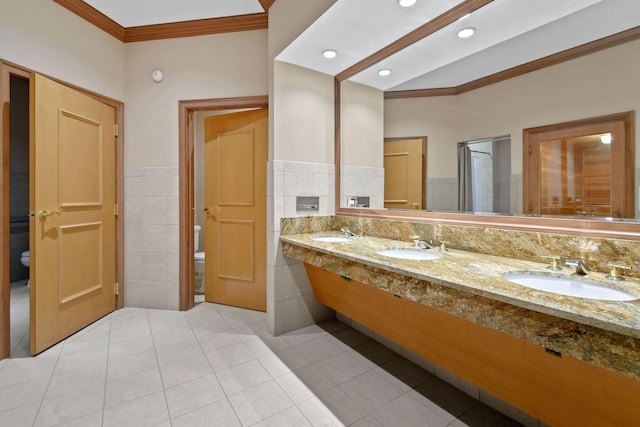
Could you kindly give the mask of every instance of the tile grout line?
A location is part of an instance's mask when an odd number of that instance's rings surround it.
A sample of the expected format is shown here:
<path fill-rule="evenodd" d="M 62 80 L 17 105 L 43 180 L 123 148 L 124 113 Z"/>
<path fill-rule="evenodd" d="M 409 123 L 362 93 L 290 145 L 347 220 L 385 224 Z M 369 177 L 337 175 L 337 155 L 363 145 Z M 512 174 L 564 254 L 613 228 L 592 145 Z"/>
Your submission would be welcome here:
<path fill-rule="evenodd" d="M 229 396 L 227 392 L 222 385 L 215 370 L 205 352 L 200 341 L 193 330 L 191 323 L 185 318 L 196 339 L 196 341 L 207 361 L 207 363 L 211 369 L 212 373 L 221 389 L 225 397 L 235 416 L 239 423 L 242 424 L 239 416 L 236 410 L 231 403 Z M 235 331 L 227 321 L 223 314 L 218 311 L 215 305 L 211 305 L 216 312 L 221 318 L 229 327 L 229 331 L 231 331 L 237 335 Z M 203 408 L 201 407 L 187 413 L 191 413 Z M 219 402 L 223 399 L 221 399 L 216 402 Z M 203 302 L 206 303 L 206 301 Z"/>
<path fill-rule="evenodd" d="M 54 376 L 63 350 L 66 343 L 66 339 L 61 342 L 61 347 L 57 356 L 56 361 L 52 370 L 49 376 L 49 380 L 46 387 L 39 404 L 33 422 L 32 426 L 35 427 L 37 421 L 44 402 L 46 400 L 46 396 Z M 46 350 L 52 349 L 50 348 Z"/>
<path fill-rule="evenodd" d="M 159 374 L 162 386 L 162 391 L 167 412 L 168 420 L 167 420 L 171 425 L 171 415 L 166 394 L 166 391 L 164 379 L 162 375 L 161 367 L 158 356 L 157 349 L 155 341 L 153 332 L 153 328 L 149 316 L 149 310 L 145 308 L 145 315 L 149 328 L 149 332 L 151 339 L 152 345 L 158 368 L 158 374 Z M 141 396 L 136 399 L 133 399 L 133 401 L 144 397 L 146 396 Z"/>
<path fill-rule="evenodd" d="M 101 426 L 104 426 L 105 408 L 106 402 L 107 386 L 109 369 L 109 365 L 110 359 L 109 360 L 111 342 L 112 320 L 112 313 L 109 314 L 109 326 L 107 344 L 106 366 L 105 373 L 104 389 L 103 396 L 102 413 L 101 422 Z"/>

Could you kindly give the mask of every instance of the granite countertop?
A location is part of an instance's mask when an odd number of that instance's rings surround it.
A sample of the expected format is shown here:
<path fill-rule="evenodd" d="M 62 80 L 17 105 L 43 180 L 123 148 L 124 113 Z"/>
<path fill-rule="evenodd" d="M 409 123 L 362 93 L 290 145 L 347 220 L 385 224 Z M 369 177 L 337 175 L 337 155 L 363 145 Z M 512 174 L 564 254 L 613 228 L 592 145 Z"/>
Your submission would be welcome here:
<path fill-rule="evenodd" d="M 639 298 L 631 301 L 610 301 L 579 298 L 541 291 L 519 285 L 503 278 L 503 274 L 513 272 L 523 273 L 530 272 L 544 275 L 572 275 L 573 269 L 564 266 L 561 271 L 549 271 L 546 264 L 457 250 L 449 248 L 440 258 L 432 260 L 411 260 L 397 259 L 377 254 L 377 250 L 391 248 L 412 248 L 412 242 L 398 241 L 373 237 L 357 237 L 346 243 L 333 243 L 314 240 L 318 236 L 342 236 L 337 232 L 281 235 L 283 246 L 292 245 L 371 267 L 388 271 L 438 285 L 552 316 L 635 338 L 640 338 L 640 282 L 628 279 L 615 282 L 605 278 L 604 274 L 591 272 L 586 276 L 571 276 L 577 280 L 586 280 L 626 292 Z M 422 249 L 429 252 L 440 252 L 436 249 Z M 406 297 L 411 297 L 411 290 L 406 290 Z"/>

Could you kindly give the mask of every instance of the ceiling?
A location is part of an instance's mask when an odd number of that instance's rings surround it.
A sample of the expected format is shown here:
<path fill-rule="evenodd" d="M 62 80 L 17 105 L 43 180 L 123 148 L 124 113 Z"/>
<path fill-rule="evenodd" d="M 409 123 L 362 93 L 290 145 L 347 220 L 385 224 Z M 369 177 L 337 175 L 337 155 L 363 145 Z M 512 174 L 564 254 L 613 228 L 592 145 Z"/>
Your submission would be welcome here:
<path fill-rule="evenodd" d="M 280 54 L 276 59 L 335 76 L 354 66 L 369 55 L 376 54 L 383 58 L 380 62 L 351 76 L 351 80 L 383 90 L 412 90 L 456 87 L 611 35 L 640 26 L 640 0 L 537 0 L 533 1 L 513 0 L 418 0 L 414 7 L 400 8 L 395 0 L 339 0 Z M 388 56 L 383 48 L 409 32 L 430 26 L 434 30 L 424 38 L 394 54 Z M 460 39 L 456 33 L 464 27 L 475 27 L 476 33 L 468 39 Z M 333 59 L 327 61 L 321 54 L 324 49 L 334 49 L 338 55 Z M 391 75 L 381 78 L 377 71 L 383 68 L 391 70 Z M 453 19 L 465 15 L 468 10 L 474 10 L 469 16 L 461 20 Z"/>
<path fill-rule="evenodd" d="M 412 7 L 400 8 L 396 0 L 336 0 L 334 4 L 280 54 L 276 59 L 334 76 L 349 74 L 351 80 L 386 91 L 405 91 L 457 87 L 620 32 L 640 27 L 640 0 L 418 0 Z M 275 0 L 53 0 L 125 42 L 129 42 L 268 28 L 267 12 Z M 386 54 L 389 45 L 397 45 L 409 32 L 425 38 L 413 43 L 419 36 L 409 36 L 411 44 L 395 54 Z M 457 38 L 457 31 L 465 27 L 476 27 L 476 35 L 467 39 Z M 375 66 L 358 68 L 371 54 L 381 59 Z M 328 61 L 320 54 L 327 49 L 334 49 L 338 54 Z M 392 74 L 382 79 L 376 72 L 382 68 L 390 69 Z M 470 11 L 470 15 L 464 19 L 456 20 Z M 354 68 L 359 71 L 348 74 Z"/>
<path fill-rule="evenodd" d="M 106 0 L 52 0 L 123 42 L 135 42 L 152 40 L 261 29 L 268 29 L 268 10 L 276 0 Z"/>
<path fill-rule="evenodd" d="M 133 27 L 203 19 L 217 18 L 248 14 L 261 13 L 265 11 L 259 0 L 216 0 L 212 1 L 194 0 L 85 0 L 83 1 L 123 27 Z"/>

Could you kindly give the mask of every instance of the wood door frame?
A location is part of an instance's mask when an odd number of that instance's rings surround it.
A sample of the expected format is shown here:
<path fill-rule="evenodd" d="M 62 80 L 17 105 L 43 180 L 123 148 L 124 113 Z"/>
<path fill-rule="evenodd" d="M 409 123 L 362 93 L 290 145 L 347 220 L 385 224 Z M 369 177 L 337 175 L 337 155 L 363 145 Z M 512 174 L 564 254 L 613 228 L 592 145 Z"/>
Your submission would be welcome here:
<path fill-rule="evenodd" d="M 10 140 L 9 125 L 10 79 L 16 77 L 28 80 L 30 73 L 37 71 L 0 59 L 0 104 L 2 111 L 0 118 L 0 162 L 2 169 L 0 176 L 0 186 L 2 190 L 2 200 L 0 204 L 0 273 L 2 282 L 0 293 L 0 360 L 10 356 L 10 268 L 7 256 L 10 250 L 10 231 L 9 166 L 10 162 L 9 155 Z M 124 103 L 41 73 L 45 77 L 78 91 L 114 108 L 119 131 L 116 137 L 116 159 L 115 176 L 116 202 L 119 207 L 119 214 L 116 219 L 116 280 L 119 284 L 119 290 L 115 303 L 115 309 L 124 308 L 124 158 Z"/>
<path fill-rule="evenodd" d="M 427 160 L 428 136 L 417 136 L 415 137 L 388 137 L 384 138 L 383 143 L 390 142 L 394 142 L 408 140 L 418 139 L 422 140 L 422 187 L 421 202 L 422 206 L 421 210 L 427 210 L 427 189 L 428 187 L 426 179 L 427 179 Z"/>
<path fill-rule="evenodd" d="M 261 96 L 205 99 L 197 100 L 187 100 L 179 101 L 179 231 L 179 310 L 184 311 L 188 310 L 194 306 L 194 264 L 193 260 L 194 246 L 194 158 L 194 132 L 193 113 L 197 111 L 204 111 L 227 110 L 249 108 L 268 108 L 269 100 L 267 95 Z"/>
<path fill-rule="evenodd" d="M 616 150 L 612 155 L 613 169 L 617 170 L 622 176 L 620 180 L 623 188 L 615 187 L 611 189 L 619 194 L 618 199 L 622 200 L 623 205 L 621 212 L 621 218 L 635 218 L 634 190 L 635 134 L 635 111 L 628 111 L 603 116 L 599 116 L 525 129 L 523 131 L 523 210 L 525 214 L 535 214 L 540 212 L 539 198 L 540 192 L 540 160 L 536 145 L 534 141 L 539 134 L 554 131 L 569 130 L 576 128 L 601 125 L 616 122 L 624 123 L 625 139 L 620 148 L 620 141 L 616 146 Z"/>

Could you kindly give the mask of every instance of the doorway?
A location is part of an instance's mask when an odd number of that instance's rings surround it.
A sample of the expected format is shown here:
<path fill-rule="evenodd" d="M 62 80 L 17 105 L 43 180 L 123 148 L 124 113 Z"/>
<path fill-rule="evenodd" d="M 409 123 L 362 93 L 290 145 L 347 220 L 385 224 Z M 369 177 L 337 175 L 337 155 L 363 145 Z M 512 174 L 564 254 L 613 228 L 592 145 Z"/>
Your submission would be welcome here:
<path fill-rule="evenodd" d="M 459 196 L 458 211 L 463 212 L 499 213 L 508 214 L 510 210 L 511 151 L 511 140 L 510 135 L 502 136 L 458 143 L 458 168 Z"/>
<path fill-rule="evenodd" d="M 413 138 L 384 138 L 384 207 L 388 209 L 426 209 L 426 169 L 427 137 L 415 137 Z"/>
<path fill-rule="evenodd" d="M 10 76 L 10 82 L 11 108 L 9 112 L 10 132 L 9 166 L 10 232 L 9 268 L 10 272 L 10 357 L 29 357 L 29 289 L 29 266 L 30 262 L 29 245 L 29 92 L 29 81 L 19 76 Z"/>
<path fill-rule="evenodd" d="M 0 119 L 1 143 L 0 160 L 4 166 L 0 175 L 3 191 L 0 206 L 0 239 L 2 243 L 0 257 L 0 271 L 2 275 L 0 313 L 0 359 L 12 356 L 25 356 L 35 353 L 32 336 L 35 329 L 31 327 L 34 313 L 39 313 L 40 309 L 32 310 L 34 282 L 26 286 L 34 266 L 33 239 L 33 222 L 41 223 L 29 210 L 36 180 L 28 178 L 34 175 L 34 163 L 29 158 L 33 147 L 28 148 L 34 130 L 29 111 L 34 98 L 31 79 L 32 71 L 0 60 L 0 103 L 3 107 L 3 113 Z M 123 137 L 117 136 L 109 150 L 113 153 L 114 161 L 107 171 L 115 182 L 113 197 L 117 206 L 122 206 L 123 196 Z M 52 79 L 39 76 L 55 85 L 60 86 L 111 107 L 111 118 L 121 125 L 123 116 L 123 103 Z M 113 250 L 115 267 L 114 277 L 116 283 L 123 284 L 123 253 L 117 249 L 122 247 L 124 234 L 122 217 L 116 218 L 112 234 L 115 245 Z M 121 295 L 116 296 L 111 308 L 122 308 L 125 302 Z M 25 248 L 29 250 L 29 268 L 21 265 L 20 258 L 24 258 L 23 253 Z M 49 215 L 56 213 L 42 210 L 43 218 L 48 218 L 51 225 L 55 222 Z M 62 280 L 68 289 L 77 285 L 73 280 Z M 69 205 L 63 207 L 76 213 L 79 207 Z M 76 231 L 68 227 L 62 231 L 69 236 Z M 109 283 L 109 291 L 113 292 L 115 283 Z M 78 294 L 78 298 L 86 301 L 89 297 Z M 39 179 L 38 184 L 48 180 Z M 60 304 L 70 303 L 70 299 Z M 73 278 L 80 277 L 74 273 Z M 113 212 L 110 203 L 109 210 Z"/>
<path fill-rule="evenodd" d="M 635 218 L 634 195 L 634 145 L 635 113 L 631 111 L 526 129 L 523 133 L 524 208 L 526 214 L 558 215 L 562 216 Z"/>
<path fill-rule="evenodd" d="M 207 111 L 220 113 L 227 111 L 245 109 L 263 109 L 268 107 L 268 96 L 258 96 L 254 97 L 226 98 L 202 100 L 179 101 L 179 140 L 180 210 L 180 241 L 179 306 L 180 310 L 188 310 L 194 306 L 195 286 L 195 273 L 194 256 L 195 250 L 194 237 L 196 206 L 196 191 L 194 179 L 195 173 L 195 130 L 198 124 L 196 113 Z M 266 229 L 259 232 L 266 234 Z M 204 203 L 201 208 L 204 210 Z"/>

